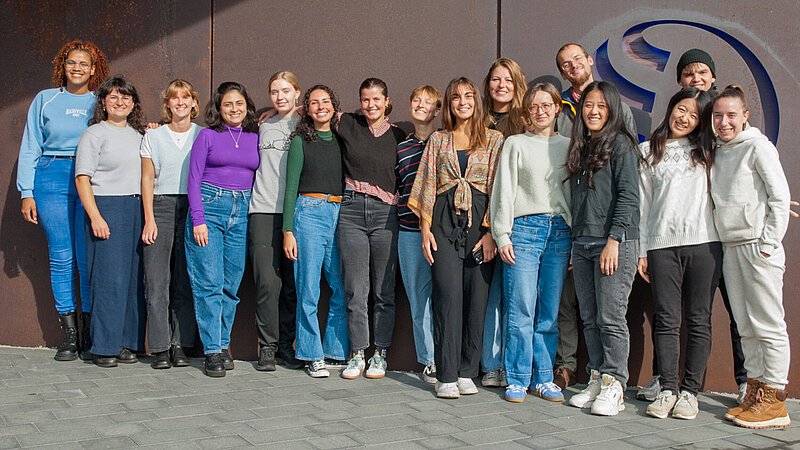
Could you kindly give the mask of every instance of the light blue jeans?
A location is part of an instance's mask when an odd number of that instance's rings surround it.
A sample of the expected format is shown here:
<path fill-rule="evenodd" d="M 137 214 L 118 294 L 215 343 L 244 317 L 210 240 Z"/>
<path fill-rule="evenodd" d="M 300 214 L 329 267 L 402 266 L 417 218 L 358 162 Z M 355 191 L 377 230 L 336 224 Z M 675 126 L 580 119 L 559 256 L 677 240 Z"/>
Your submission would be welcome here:
<path fill-rule="evenodd" d="M 422 240 L 420 232 L 406 231 L 400 231 L 398 237 L 398 253 L 401 273 L 407 297 L 409 301 L 417 359 L 418 362 L 424 365 L 434 365 L 433 328 L 431 299 L 432 285 L 431 269 L 422 252 Z"/>
<path fill-rule="evenodd" d="M 515 258 L 515 265 L 503 264 L 504 296 L 506 301 L 507 329 L 504 364 L 508 383 L 527 387 L 532 384 L 552 382 L 554 362 L 558 343 L 558 313 L 561 293 L 568 270 L 571 246 L 571 230 L 560 215 L 546 215 L 540 214 L 518 217 L 514 221 L 511 237 Z"/>
<path fill-rule="evenodd" d="M 187 218 L 185 241 L 188 274 L 190 279 L 198 328 L 205 354 L 216 353 L 228 348 L 237 306 L 239 299 L 237 294 L 244 271 L 246 258 L 248 210 L 251 190 L 231 190 L 217 187 L 207 183 L 201 183 L 201 192 L 206 224 L 208 228 L 208 244 L 204 247 L 199 246 L 194 239 L 192 217 Z"/>
<path fill-rule="evenodd" d="M 295 286 L 297 294 L 296 359 L 309 361 L 321 360 L 325 357 L 341 360 L 346 359 L 350 348 L 344 294 L 336 235 L 340 204 L 301 195 L 296 202 L 294 221 L 294 234 L 297 244 L 297 259 L 294 263 Z M 318 305 L 320 297 L 320 272 L 324 272 L 325 278 L 332 291 L 329 301 L 329 310 L 323 339 L 320 329 L 318 315 Z"/>
<path fill-rule="evenodd" d="M 505 315 L 503 284 L 503 265 L 499 262 L 495 264 L 495 268 L 490 287 L 483 332 L 483 342 L 481 360 L 481 365 L 485 373 L 502 369 L 504 360 L 503 353 L 506 340 L 506 327 L 507 319 Z"/>
<path fill-rule="evenodd" d="M 76 277 L 79 277 L 81 308 L 83 312 L 91 313 L 91 291 L 87 273 L 86 250 L 84 227 L 84 209 L 76 191 L 74 168 L 74 159 L 49 156 L 41 156 L 37 164 L 34 182 L 34 199 L 36 203 L 38 218 L 47 239 L 50 264 L 51 284 L 57 310 L 60 314 L 76 311 L 78 295 L 75 286 Z"/>

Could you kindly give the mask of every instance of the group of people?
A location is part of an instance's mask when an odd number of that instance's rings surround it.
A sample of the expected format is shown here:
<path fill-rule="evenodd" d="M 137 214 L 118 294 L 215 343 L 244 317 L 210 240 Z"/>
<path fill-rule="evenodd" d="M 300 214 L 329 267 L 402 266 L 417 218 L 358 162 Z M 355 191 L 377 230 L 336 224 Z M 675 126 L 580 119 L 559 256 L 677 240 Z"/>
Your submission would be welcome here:
<path fill-rule="evenodd" d="M 496 59 L 481 86 L 464 77 L 452 79 L 442 95 L 434 86 L 418 85 L 408 98 L 415 131 L 408 135 L 388 120 L 393 107 L 385 81 L 368 77 L 359 88 L 360 114 L 342 112 L 336 92 L 321 83 L 302 92 L 296 75 L 286 71 L 274 73 L 266 84 L 274 111 L 259 118 L 245 87 L 232 81 L 219 84 L 205 108 L 205 129 L 191 121 L 200 115 L 199 95 L 187 80 L 174 79 L 162 93 L 161 126 L 146 126 L 137 89 L 124 76 L 110 76 L 106 56 L 90 42 L 72 41 L 54 58 L 53 88 L 40 92 L 31 106 L 20 152 L 17 181 L 25 220 L 43 225 L 48 244 L 53 291 L 64 336 L 56 360 L 90 359 L 103 368 L 137 361 L 147 335 L 154 369 L 189 365 L 185 351 L 200 334 L 206 375 L 219 378 L 235 367 L 228 348 L 247 256 L 253 265 L 259 350 L 257 370 L 276 370 L 277 361 L 321 379 L 337 366 L 345 379 L 384 377 L 395 323 L 395 282 L 398 266 L 410 305 L 417 359 L 438 397 L 453 398 L 478 392 L 474 379 L 483 372 L 483 386 L 504 386 L 507 401 L 522 402 L 529 393 L 557 403 L 564 400 L 563 388 L 575 382 L 579 313 L 588 353 L 589 384 L 569 399 L 569 404 L 608 417 L 623 411 L 630 345 L 626 317 L 628 298 L 636 272 L 652 286 L 654 309 L 654 379 L 640 391 L 651 417 L 693 419 L 711 345 L 711 304 L 719 284 L 731 318 L 737 381 L 743 384 L 739 404 L 725 415 L 740 426 L 757 428 L 789 426 L 785 403 L 790 353 L 782 303 L 783 239 L 789 221 L 789 189 L 774 145 L 747 121 L 750 112 L 743 89 L 732 85 L 717 93 L 714 60 L 699 48 L 686 51 L 676 67 L 680 90 L 670 98 L 665 118 L 641 145 L 633 115 L 612 84 L 592 78 L 593 59 L 580 44 L 566 44 L 555 54 L 558 71 L 571 86 L 563 93 L 547 80 L 527 83 L 521 67 L 509 58 Z M 317 315 L 322 275 L 332 291 L 324 330 Z M 687 324 L 684 377 L 679 379 L 680 323 Z"/>

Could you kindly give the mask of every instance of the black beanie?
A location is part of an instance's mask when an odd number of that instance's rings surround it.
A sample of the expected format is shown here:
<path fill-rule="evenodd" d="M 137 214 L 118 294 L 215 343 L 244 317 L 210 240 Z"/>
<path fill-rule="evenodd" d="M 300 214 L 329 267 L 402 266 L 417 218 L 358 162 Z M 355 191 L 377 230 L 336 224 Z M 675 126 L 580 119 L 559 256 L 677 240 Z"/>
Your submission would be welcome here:
<path fill-rule="evenodd" d="M 708 66 L 714 78 L 716 78 L 714 61 L 708 53 L 700 49 L 694 48 L 683 53 L 680 58 L 677 65 L 677 80 L 680 84 L 681 74 L 683 69 L 690 64 L 695 63 L 702 63 Z"/>

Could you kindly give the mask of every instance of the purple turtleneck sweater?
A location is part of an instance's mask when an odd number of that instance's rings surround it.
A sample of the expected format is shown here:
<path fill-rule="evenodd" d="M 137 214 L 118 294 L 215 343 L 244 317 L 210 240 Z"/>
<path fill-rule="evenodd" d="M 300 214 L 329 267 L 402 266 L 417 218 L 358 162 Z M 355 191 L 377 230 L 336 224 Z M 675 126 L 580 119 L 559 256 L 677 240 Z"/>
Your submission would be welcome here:
<path fill-rule="evenodd" d="M 253 184 L 255 171 L 258 167 L 260 159 L 258 149 L 258 137 L 257 133 L 243 132 L 241 128 L 233 128 L 227 129 L 223 132 L 218 132 L 206 127 L 199 132 L 191 150 L 188 180 L 188 197 L 192 221 L 194 226 L 206 224 L 205 220 L 201 192 L 201 183 L 207 183 L 221 188 L 233 190 L 250 190 Z M 238 149 L 235 145 L 238 140 Z"/>

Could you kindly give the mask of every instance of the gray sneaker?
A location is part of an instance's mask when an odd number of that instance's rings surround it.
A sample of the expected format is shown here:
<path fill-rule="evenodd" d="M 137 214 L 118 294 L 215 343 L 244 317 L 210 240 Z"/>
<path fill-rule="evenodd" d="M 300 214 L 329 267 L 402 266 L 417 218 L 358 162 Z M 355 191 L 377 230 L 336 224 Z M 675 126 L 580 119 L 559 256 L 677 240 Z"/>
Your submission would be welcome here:
<path fill-rule="evenodd" d="M 699 411 L 697 399 L 695 395 L 687 391 L 682 391 L 678 398 L 672 413 L 672 417 L 687 420 L 695 419 Z"/>
<path fill-rule="evenodd" d="M 364 358 L 363 354 L 359 353 L 353 356 L 348 362 L 347 366 L 341 373 L 342 378 L 349 379 L 356 379 L 360 377 L 364 370 L 365 366 Z"/>
<path fill-rule="evenodd" d="M 660 376 L 656 375 L 643 387 L 638 390 L 636 397 L 640 400 L 644 400 L 652 402 L 655 401 L 661 391 Z"/>
<path fill-rule="evenodd" d="M 501 387 L 501 370 L 495 370 L 485 373 L 481 382 L 484 387 Z"/>
<path fill-rule="evenodd" d="M 678 397 L 670 390 L 663 390 L 651 404 L 647 406 L 646 413 L 651 416 L 661 419 L 666 418 L 675 405 Z"/>
<path fill-rule="evenodd" d="M 366 372 L 366 377 L 372 379 L 382 378 L 385 376 L 385 372 L 387 365 L 386 360 L 380 353 L 376 352 L 368 361 L 369 366 Z"/>

